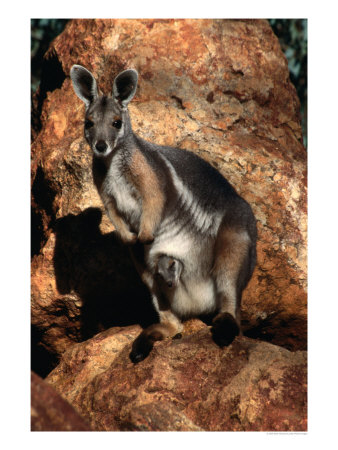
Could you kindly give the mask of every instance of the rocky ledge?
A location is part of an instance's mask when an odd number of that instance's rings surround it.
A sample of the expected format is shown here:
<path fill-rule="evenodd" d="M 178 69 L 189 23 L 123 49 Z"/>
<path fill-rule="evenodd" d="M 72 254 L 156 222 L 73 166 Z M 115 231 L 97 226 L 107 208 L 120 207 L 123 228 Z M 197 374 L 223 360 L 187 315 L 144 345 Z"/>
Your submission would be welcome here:
<path fill-rule="evenodd" d="M 135 366 L 128 358 L 132 342 L 141 330 L 139 326 L 117 327 L 98 334 L 90 340 L 74 345 L 65 352 L 59 364 L 45 380 L 68 401 L 94 430 L 175 431 L 301 431 L 307 430 L 307 356 L 305 351 L 291 352 L 278 346 L 244 337 L 239 337 L 227 348 L 221 349 L 212 340 L 209 327 L 196 319 L 186 324 L 186 331 L 181 339 L 168 340 L 156 343 L 150 356 Z"/>

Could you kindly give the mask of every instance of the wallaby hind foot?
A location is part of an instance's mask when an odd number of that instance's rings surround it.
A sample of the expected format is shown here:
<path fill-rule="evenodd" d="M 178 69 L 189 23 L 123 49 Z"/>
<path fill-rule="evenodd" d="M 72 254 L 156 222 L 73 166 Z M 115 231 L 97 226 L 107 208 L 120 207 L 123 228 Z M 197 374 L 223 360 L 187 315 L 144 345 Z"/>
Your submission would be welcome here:
<path fill-rule="evenodd" d="M 229 313 L 219 313 L 213 320 L 213 325 L 211 329 L 212 336 L 215 343 L 221 347 L 228 346 L 232 343 L 236 336 L 240 335 L 240 328 L 234 317 Z"/>

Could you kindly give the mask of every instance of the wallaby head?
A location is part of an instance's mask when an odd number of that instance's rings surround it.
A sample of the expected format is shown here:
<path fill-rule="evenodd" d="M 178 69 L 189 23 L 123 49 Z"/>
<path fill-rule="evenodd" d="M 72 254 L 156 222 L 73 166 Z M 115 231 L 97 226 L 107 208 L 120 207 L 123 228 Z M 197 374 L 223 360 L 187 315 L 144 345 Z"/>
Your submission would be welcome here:
<path fill-rule="evenodd" d="M 129 69 L 122 72 L 115 78 L 113 85 L 112 96 L 99 95 L 96 81 L 91 72 L 79 65 L 73 65 L 71 69 L 70 74 L 75 92 L 80 99 L 85 103 L 86 109 L 84 125 L 84 131 L 85 137 L 88 143 L 97 157 L 106 157 L 122 142 L 132 133 L 127 106 L 134 96 L 137 88 L 138 72 L 133 69 Z"/>
<path fill-rule="evenodd" d="M 178 285 L 183 268 L 183 264 L 178 260 L 166 255 L 163 255 L 159 258 L 157 270 L 157 274 L 161 277 L 169 288 L 175 287 Z"/>

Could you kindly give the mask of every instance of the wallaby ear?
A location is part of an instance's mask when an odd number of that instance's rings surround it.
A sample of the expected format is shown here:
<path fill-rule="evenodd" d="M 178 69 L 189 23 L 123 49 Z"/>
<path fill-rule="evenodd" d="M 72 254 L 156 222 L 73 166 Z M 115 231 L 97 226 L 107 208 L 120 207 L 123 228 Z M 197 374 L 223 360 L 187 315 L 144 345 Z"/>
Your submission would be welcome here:
<path fill-rule="evenodd" d="M 73 65 L 70 72 L 70 76 L 72 80 L 73 84 L 74 90 L 78 97 L 85 103 L 87 108 L 93 100 L 98 96 L 97 84 L 95 79 L 91 73 L 85 68 L 79 65 Z"/>
<path fill-rule="evenodd" d="M 135 69 L 129 69 L 122 72 L 115 78 L 113 86 L 113 96 L 120 105 L 125 108 L 134 96 L 137 88 L 138 73 Z"/>

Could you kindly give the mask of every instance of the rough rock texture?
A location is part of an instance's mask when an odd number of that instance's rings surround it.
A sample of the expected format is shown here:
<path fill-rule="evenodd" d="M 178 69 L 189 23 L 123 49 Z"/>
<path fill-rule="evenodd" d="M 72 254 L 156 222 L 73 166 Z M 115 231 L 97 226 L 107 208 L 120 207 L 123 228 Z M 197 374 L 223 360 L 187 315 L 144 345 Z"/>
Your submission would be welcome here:
<path fill-rule="evenodd" d="M 39 377 L 39 376 L 32 372 L 31 377 L 31 431 L 91 431 L 89 426 L 67 401 L 66 401 L 48 384 Z"/>
<path fill-rule="evenodd" d="M 237 338 L 229 348 L 221 349 L 212 341 L 209 330 L 202 322 L 195 320 L 192 329 L 183 334 L 182 339 L 168 340 L 156 343 L 153 351 L 147 359 L 136 365 L 131 364 L 128 356 L 132 342 L 141 329 L 137 326 L 117 327 L 100 333 L 90 340 L 73 346 L 65 352 L 58 367 L 52 371 L 46 379 L 84 418 L 94 430 L 195 431 L 199 430 L 224 431 L 305 431 L 307 427 L 307 400 L 306 351 L 291 352 L 281 347 L 244 337 Z"/>
<path fill-rule="evenodd" d="M 126 249 L 118 243 L 106 216 L 100 213 L 101 204 L 92 182 L 90 152 L 85 142 L 82 129 L 84 106 L 74 93 L 68 74 L 74 62 L 85 66 L 95 74 L 104 93 L 110 93 L 114 76 L 122 69 L 134 66 L 140 73 L 139 88 L 130 108 L 134 130 L 143 137 L 161 144 L 173 145 L 192 150 L 218 168 L 252 206 L 258 221 L 258 265 L 243 298 L 243 322 L 249 336 L 260 336 L 291 349 L 304 349 L 306 344 L 306 155 L 302 143 L 298 99 L 289 78 L 287 62 L 267 21 L 261 20 L 72 20 L 61 35 L 55 39 L 46 55 L 40 91 L 34 100 L 32 160 L 32 319 L 36 350 L 38 343 L 51 355 L 58 356 L 70 345 L 110 326 L 128 325 L 153 320 L 148 294 L 130 263 Z"/>

